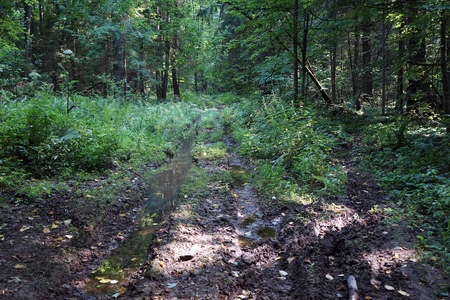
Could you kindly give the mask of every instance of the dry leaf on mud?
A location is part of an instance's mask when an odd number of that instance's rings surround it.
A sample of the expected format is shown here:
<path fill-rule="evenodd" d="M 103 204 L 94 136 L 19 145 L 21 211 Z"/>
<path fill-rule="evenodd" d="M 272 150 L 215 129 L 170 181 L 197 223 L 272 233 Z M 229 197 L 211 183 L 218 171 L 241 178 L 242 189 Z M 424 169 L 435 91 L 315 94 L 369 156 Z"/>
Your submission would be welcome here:
<path fill-rule="evenodd" d="M 334 277 L 328 274 L 327 273 L 326 278 L 331 281 L 334 280 Z"/>
<path fill-rule="evenodd" d="M 21 227 L 20 232 L 22 232 L 30 229 L 32 227 L 30 226 L 24 226 L 26 225 L 22 226 L 22 229 Z"/>
<path fill-rule="evenodd" d="M 14 267 L 17 269 L 20 269 L 25 268 L 24 265 L 20 264 L 16 264 Z"/>
<path fill-rule="evenodd" d="M 71 224 L 71 219 L 68 219 L 64 221 L 64 225 L 67 226 L 69 226 L 70 222 Z"/>
<path fill-rule="evenodd" d="M 121 295 L 125 293 L 126 292 L 126 288 L 123 286 L 118 290 L 117 294 L 118 293 Z"/>
<path fill-rule="evenodd" d="M 370 281 L 371 284 L 373 288 L 378 289 L 380 288 L 381 282 L 373 278 Z"/>
<path fill-rule="evenodd" d="M 388 285 L 384 285 L 385 289 L 388 290 L 392 291 L 396 289 L 393 287 Z"/>
<path fill-rule="evenodd" d="M 46 227 L 44 229 L 43 227 L 43 232 L 46 233 L 50 233 L 50 228 Z"/>
<path fill-rule="evenodd" d="M 110 279 L 106 279 L 104 278 L 98 281 L 103 284 L 108 283 L 110 283 L 111 280 Z"/>
<path fill-rule="evenodd" d="M 296 258 L 297 257 L 293 256 L 291 258 L 290 256 L 287 260 L 289 264 L 293 262 Z"/>
<path fill-rule="evenodd" d="M 58 228 L 58 224 L 57 226 L 54 222 L 51 227 L 51 229 L 53 229 Z"/>
<path fill-rule="evenodd" d="M 115 284 L 119 282 L 116 280 L 110 280 L 109 284 L 110 283 L 111 284 Z"/>
<path fill-rule="evenodd" d="M 408 293 L 401 290 L 398 290 L 398 293 L 404 296 L 409 297 L 410 295 Z"/>

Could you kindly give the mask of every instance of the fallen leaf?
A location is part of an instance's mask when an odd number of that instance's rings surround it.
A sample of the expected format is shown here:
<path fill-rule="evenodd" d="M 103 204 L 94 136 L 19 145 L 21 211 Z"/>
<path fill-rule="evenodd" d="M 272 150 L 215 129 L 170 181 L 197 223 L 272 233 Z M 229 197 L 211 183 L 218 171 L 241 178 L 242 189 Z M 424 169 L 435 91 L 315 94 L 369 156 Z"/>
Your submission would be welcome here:
<path fill-rule="evenodd" d="M 279 271 L 280 276 L 283 276 L 284 277 L 288 275 L 288 273 L 282 270 Z"/>
<path fill-rule="evenodd" d="M 275 260 L 276 261 L 280 260 L 282 258 L 280 257 L 276 257 Z"/>
<path fill-rule="evenodd" d="M 43 232 L 46 233 L 50 233 L 50 228 L 46 227 L 44 229 L 43 227 Z"/>
<path fill-rule="evenodd" d="M 239 277 L 239 273 L 236 271 L 232 271 L 232 273 L 233 277 L 239 278 L 237 277 Z"/>
<path fill-rule="evenodd" d="M 331 281 L 334 280 L 334 277 L 328 274 L 327 273 L 326 278 Z"/>
<path fill-rule="evenodd" d="M 99 281 L 99 282 L 103 284 L 109 283 L 111 280 L 110 279 L 106 279 L 104 278 Z"/>
<path fill-rule="evenodd" d="M 119 215 L 122 217 L 125 217 L 126 215 L 127 214 L 123 213 Z"/>
<path fill-rule="evenodd" d="M 293 256 L 291 258 L 290 256 L 287 260 L 289 264 L 293 262 L 296 258 L 297 257 Z"/>
<path fill-rule="evenodd" d="M 51 227 L 51 229 L 59 228 L 58 227 L 58 225 L 57 225 L 53 223 Z"/>
<path fill-rule="evenodd" d="M 72 239 L 74 237 L 71 235 L 66 235 L 64 236 L 68 239 Z"/>
<path fill-rule="evenodd" d="M 160 266 L 163 268 L 165 268 L 165 266 L 163 262 L 161 261 L 159 261 Z"/>
<path fill-rule="evenodd" d="M 69 226 L 70 222 L 71 224 L 71 219 L 68 219 L 64 221 L 64 225 L 67 226 Z"/>
<path fill-rule="evenodd" d="M 397 253 L 394 255 L 394 259 L 399 259 L 399 255 Z"/>
<path fill-rule="evenodd" d="M 17 269 L 20 269 L 25 268 L 24 265 L 20 264 L 16 264 L 14 267 Z"/>
<path fill-rule="evenodd" d="M 286 280 L 286 277 L 277 277 L 278 280 Z"/>
<path fill-rule="evenodd" d="M 388 285 L 384 285 L 384 286 L 386 290 L 390 290 L 391 291 L 396 289 L 393 287 Z"/>
<path fill-rule="evenodd" d="M 31 212 L 34 213 L 35 213 L 39 210 L 37 209 L 35 209 Z"/>
<path fill-rule="evenodd" d="M 126 291 L 126 289 L 123 285 L 118 291 L 119 294 L 121 295 L 125 293 Z"/>
<path fill-rule="evenodd" d="M 372 299 L 372 297 L 368 296 L 366 296 L 365 299 L 368 300 Z"/>
<path fill-rule="evenodd" d="M 408 293 L 401 290 L 398 290 L 398 293 L 404 296 L 408 297 L 411 295 L 409 294 Z"/>
<path fill-rule="evenodd" d="M 110 284 L 115 284 L 119 282 L 116 280 L 110 280 Z"/>
<path fill-rule="evenodd" d="M 24 226 L 26 225 L 22 226 L 22 229 L 21 227 L 20 232 L 23 232 L 30 229 L 32 227 L 30 226 Z"/>
<path fill-rule="evenodd" d="M 379 289 L 379 287 L 381 284 L 381 282 L 373 278 L 370 280 L 370 282 L 375 289 Z"/>
<path fill-rule="evenodd" d="M 171 289 L 177 286 L 178 283 L 168 283 L 167 286 L 168 289 Z"/>

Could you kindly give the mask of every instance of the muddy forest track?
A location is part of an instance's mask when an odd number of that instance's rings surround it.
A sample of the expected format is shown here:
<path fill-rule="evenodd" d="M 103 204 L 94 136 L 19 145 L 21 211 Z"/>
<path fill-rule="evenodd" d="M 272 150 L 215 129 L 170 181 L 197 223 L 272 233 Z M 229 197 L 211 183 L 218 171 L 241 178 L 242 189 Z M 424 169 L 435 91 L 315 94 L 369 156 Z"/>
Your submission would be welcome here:
<path fill-rule="evenodd" d="M 446 297 L 437 297 L 435 292 L 447 282 L 436 268 L 420 261 L 413 247 L 415 236 L 400 217 L 386 217 L 391 205 L 380 191 L 375 180 L 358 172 L 353 157 L 357 156 L 357 141 L 347 147 L 347 154 L 338 159 L 348 176 L 347 188 L 344 195 L 312 202 L 283 202 L 274 195 L 270 200 L 260 197 L 252 184 L 250 172 L 255 172 L 254 166 L 237 154 L 237 147 L 227 134 L 222 140 L 228 151 L 227 157 L 216 160 L 200 159 L 196 161 L 192 194 L 181 195 L 178 205 L 165 219 L 158 223 L 150 245 L 144 249 L 144 263 L 136 268 L 125 284 L 119 283 L 116 290 L 100 295 L 87 295 L 86 290 L 86 277 L 105 261 L 112 249 L 131 241 L 132 229 L 136 227 L 136 217 L 144 199 L 149 185 L 139 174 L 130 174 L 119 200 L 108 206 L 102 215 L 103 222 L 92 228 L 81 222 L 91 215 L 95 215 L 95 207 L 72 207 L 65 197 L 54 196 L 46 202 L 0 210 L 1 226 L 9 230 L 0 246 L 0 299 L 180 299 L 274 299 L 349 299 L 348 276 L 353 275 L 356 280 L 359 299 L 450 299 Z M 33 222 L 56 226 L 47 233 L 32 227 Z M 216 134 L 221 130 L 218 124 L 216 129 L 200 130 L 204 136 Z M 67 232 L 72 225 L 85 229 L 77 235 Z M 88 184 L 103 185 L 112 184 L 101 178 Z M 206 189 L 208 193 L 199 195 L 196 190 Z M 72 224 L 64 224 L 70 216 Z"/>
<path fill-rule="evenodd" d="M 224 192 L 225 182 L 216 181 L 209 185 L 210 195 L 199 201 L 187 201 L 174 211 L 165 226 L 161 228 L 154 241 L 148 263 L 129 285 L 122 299 L 349 299 L 348 277 L 352 275 L 356 279 L 359 299 L 435 299 L 434 292 L 444 282 L 437 270 L 431 266 L 417 261 L 415 252 L 412 248 L 414 238 L 401 222 L 391 224 L 385 223 L 384 209 L 390 207 L 374 180 L 359 173 L 353 166 L 354 162 L 347 157 L 340 161 L 349 177 L 346 195 L 309 204 L 287 203 L 283 206 L 271 205 L 270 201 L 260 199 L 251 184 L 235 185 Z M 228 169 L 232 166 L 246 167 L 249 171 L 254 169 L 234 152 L 230 152 L 228 161 L 214 162 L 202 161 L 197 164 L 212 177 L 215 169 Z M 229 138 L 225 136 L 224 141 L 230 149 L 236 149 Z"/>

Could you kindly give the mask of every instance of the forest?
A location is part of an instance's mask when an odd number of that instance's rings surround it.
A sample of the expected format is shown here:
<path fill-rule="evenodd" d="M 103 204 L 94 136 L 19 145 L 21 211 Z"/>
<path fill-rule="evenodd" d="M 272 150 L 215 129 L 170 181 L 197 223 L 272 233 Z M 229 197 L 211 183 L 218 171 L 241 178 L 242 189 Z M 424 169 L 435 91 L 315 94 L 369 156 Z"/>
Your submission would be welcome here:
<path fill-rule="evenodd" d="M 0 0 L 0 271 L 0 299 L 450 299 L 450 2 L 443 0 L 134 0 Z"/>

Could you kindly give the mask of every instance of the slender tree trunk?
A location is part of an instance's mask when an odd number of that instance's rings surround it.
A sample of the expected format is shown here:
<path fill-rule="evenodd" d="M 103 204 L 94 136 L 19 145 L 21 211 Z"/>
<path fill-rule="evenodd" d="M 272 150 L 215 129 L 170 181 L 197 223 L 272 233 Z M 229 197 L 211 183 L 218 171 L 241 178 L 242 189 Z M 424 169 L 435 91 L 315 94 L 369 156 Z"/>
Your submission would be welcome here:
<path fill-rule="evenodd" d="M 361 41 L 359 25 L 355 26 L 354 41 L 354 62 L 352 75 L 353 89 L 353 93 L 355 104 L 355 109 L 358 111 L 362 110 L 361 91 L 360 77 L 359 74 L 361 69 L 360 58 L 360 47 Z"/>
<path fill-rule="evenodd" d="M 373 75 L 370 69 L 372 58 L 372 47 L 370 39 L 371 27 L 368 23 L 363 25 L 362 52 L 363 50 L 363 67 L 365 70 L 363 75 L 362 86 L 362 92 L 368 97 L 373 97 Z"/>
<path fill-rule="evenodd" d="M 302 96 L 305 100 L 307 96 L 307 85 L 306 78 L 307 80 L 306 67 L 306 60 L 308 41 L 309 21 L 309 12 L 305 10 L 304 12 L 305 16 L 303 31 L 302 48 L 302 86 L 301 84 L 302 92 Z"/>
<path fill-rule="evenodd" d="M 332 10 L 330 16 L 331 21 L 333 22 L 332 37 L 330 48 L 330 63 L 332 94 L 332 102 L 336 104 L 336 96 L 337 92 L 336 86 L 336 82 L 337 54 L 337 38 L 335 26 L 337 15 L 335 7 L 335 1 L 333 1 L 332 4 Z"/>
<path fill-rule="evenodd" d="M 381 105 L 382 111 L 382 115 L 385 115 L 386 109 L 386 47 L 385 43 L 386 37 L 386 26 L 385 22 L 383 22 L 382 27 L 382 50 L 381 48 L 382 54 L 383 63 L 382 68 L 382 101 Z"/>
<path fill-rule="evenodd" d="M 294 0 L 294 11 L 293 15 L 294 19 L 293 26 L 294 26 L 293 31 L 293 49 L 294 71 L 293 77 L 294 83 L 293 82 L 294 87 L 294 105 L 299 105 L 299 87 L 298 83 L 299 83 L 298 77 L 299 69 L 299 63 L 297 59 L 298 55 L 298 46 L 299 24 L 299 0 Z"/>
<path fill-rule="evenodd" d="M 44 12 L 44 8 L 43 1 L 41 0 L 39 2 L 39 32 L 41 36 L 43 34 Z"/>
<path fill-rule="evenodd" d="M 31 28 L 32 10 L 32 6 L 31 6 L 29 1 L 24 1 L 24 21 L 25 41 L 25 55 L 28 60 L 32 57 L 32 53 Z"/>
<path fill-rule="evenodd" d="M 399 115 L 403 114 L 404 100 L 404 64 L 403 60 L 405 55 L 405 42 L 401 36 L 398 42 L 398 59 L 401 63 L 401 65 L 398 70 L 397 75 L 397 101 L 396 105 L 397 109 Z M 401 32 L 403 29 L 403 23 L 400 28 Z"/>
<path fill-rule="evenodd" d="M 443 100 L 444 118 L 446 121 L 446 130 L 450 135 L 450 70 L 448 64 L 448 57 L 449 51 L 448 46 L 449 43 L 447 37 L 448 15 L 445 14 L 445 9 L 442 14 L 440 33 L 441 37 L 441 69 L 442 73 L 443 93 Z"/>
<path fill-rule="evenodd" d="M 117 32 L 113 42 L 114 50 L 113 74 L 116 84 L 120 87 L 122 83 L 123 77 L 123 41 L 120 32 Z"/>

